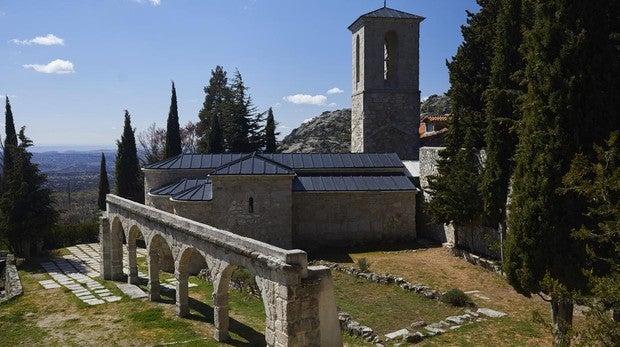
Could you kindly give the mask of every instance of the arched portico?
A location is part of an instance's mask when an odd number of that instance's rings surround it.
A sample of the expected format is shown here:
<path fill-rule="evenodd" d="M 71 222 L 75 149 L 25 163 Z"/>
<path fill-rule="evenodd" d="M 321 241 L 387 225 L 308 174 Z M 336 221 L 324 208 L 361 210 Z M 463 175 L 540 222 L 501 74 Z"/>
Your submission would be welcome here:
<path fill-rule="evenodd" d="M 160 300 L 159 273 L 162 267 L 172 262 L 177 283 L 176 310 L 179 317 L 189 314 L 187 282 L 190 273 L 205 262 L 208 266 L 214 286 L 213 296 L 215 335 L 217 341 L 229 339 L 228 290 L 232 273 L 237 266 L 244 266 L 255 276 L 265 306 L 266 320 L 265 339 L 268 346 L 299 346 L 304 345 L 341 346 L 342 342 L 329 269 L 324 267 L 307 267 L 307 254 L 299 250 L 287 250 L 196 222 L 109 194 L 107 200 L 108 207 L 107 216 L 101 218 L 100 235 L 103 279 L 122 279 L 122 247 L 124 231 L 127 230 L 128 247 L 134 247 L 137 235 L 144 234 L 147 246 L 147 258 L 149 269 L 149 300 Z M 130 280 L 137 271 L 134 260 L 130 260 Z"/>

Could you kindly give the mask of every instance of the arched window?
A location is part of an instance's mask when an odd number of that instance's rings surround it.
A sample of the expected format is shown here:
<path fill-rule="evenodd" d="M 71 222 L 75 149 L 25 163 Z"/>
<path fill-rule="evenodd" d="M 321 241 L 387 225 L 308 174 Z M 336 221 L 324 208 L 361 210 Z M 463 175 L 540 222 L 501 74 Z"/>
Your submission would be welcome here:
<path fill-rule="evenodd" d="M 356 83 L 360 83 L 360 42 L 359 35 L 357 35 L 356 38 L 355 60 L 355 65 Z"/>
<path fill-rule="evenodd" d="M 398 47 L 397 36 L 394 31 L 390 31 L 386 33 L 384 41 L 384 80 L 387 82 L 394 82 L 397 75 L 398 57 Z"/>
<path fill-rule="evenodd" d="M 250 197 L 248 201 L 248 212 L 250 213 L 254 213 L 254 201 L 253 197 Z"/>

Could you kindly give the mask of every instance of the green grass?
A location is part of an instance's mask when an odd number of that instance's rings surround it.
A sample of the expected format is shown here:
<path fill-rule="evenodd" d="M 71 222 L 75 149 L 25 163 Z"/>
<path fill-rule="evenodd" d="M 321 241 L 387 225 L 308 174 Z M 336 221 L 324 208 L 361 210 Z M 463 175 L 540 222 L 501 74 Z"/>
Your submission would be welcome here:
<path fill-rule="evenodd" d="M 46 331 L 36 326 L 35 318 L 38 312 L 37 307 L 22 300 L 23 299 L 19 297 L 3 304 L 0 308 L 0 317 L 1 345 L 8 346 L 34 344 L 45 339 L 48 335 Z"/>

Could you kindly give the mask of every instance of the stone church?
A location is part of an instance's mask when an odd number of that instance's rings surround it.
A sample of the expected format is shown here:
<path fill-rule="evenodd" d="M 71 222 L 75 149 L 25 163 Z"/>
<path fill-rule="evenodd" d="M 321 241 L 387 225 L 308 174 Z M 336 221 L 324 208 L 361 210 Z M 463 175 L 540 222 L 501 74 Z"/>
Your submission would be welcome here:
<path fill-rule="evenodd" d="M 352 36 L 352 154 L 323 154 L 319 153 L 293 154 L 185 154 L 143 167 L 147 205 L 196 221 L 285 248 L 314 249 L 329 246 L 346 246 L 415 240 L 416 236 L 416 196 L 419 190 L 412 182 L 412 165 L 402 160 L 418 160 L 420 98 L 419 83 L 419 28 L 423 17 L 384 7 L 361 16 L 349 26 Z"/>

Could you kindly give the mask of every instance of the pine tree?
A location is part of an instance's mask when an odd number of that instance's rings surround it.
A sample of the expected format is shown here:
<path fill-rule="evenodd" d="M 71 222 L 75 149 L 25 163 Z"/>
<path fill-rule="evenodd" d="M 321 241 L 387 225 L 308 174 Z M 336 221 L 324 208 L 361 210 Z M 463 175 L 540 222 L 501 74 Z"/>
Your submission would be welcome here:
<path fill-rule="evenodd" d="M 617 77 L 620 73 L 617 46 L 613 40 L 619 14 L 617 1 L 611 0 L 591 2 L 552 0 L 539 0 L 534 2 L 534 15 L 531 28 L 526 33 L 523 47 L 525 66 L 523 78 L 527 91 L 523 98 L 522 115 L 513 179 L 504 267 L 508 281 L 518 292 L 526 296 L 540 292 L 548 294 L 552 309 L 552 319 L 556 346 L 570 345 L 569 330 L 572 324 L 573 298 L 584 291 L 587 281 L 582 270 L 589 265 L 585 254 L 583 242 L 571 236 L 571 230 L 581 227 L 586 206 L 586 199 L 573 192 L 561 193 L 562 178 L 569 170 L 571 160 L 578 152 L 590 159 L 593 155 L 592 144 L 601 142 L 610 131 L 618 128 L 620 108 L 618 98 L 619 93 Z"/>
<path fill-rule="evenodd" d="M 12 165 L 13 161 L 11 156 L 12 154 L 11 148 L 17 147 L 18 141 L 11 107 L 10 102 L 8 96 L 6 96 L 5 101 L 5 136 L 3 156 L 3 177 L 6 177 Z"/>
<path fill-rule="evenodd" d="M 228 81 L 226 73 L 222 67 L 218 65 L 215 69 L 211 71 L 211 76 L 208 86 L 204 87 L 205 99 L 203 106 L 199 113 L 199 118 L 202 124 L 202 129 L 204 129 L 204 134 L 199 142 L 198 151 L 202 153 L 207 153 L 211 141 L 207 138 L 210 135 L 212 126 L 211 122 L 216 116 L 221 127 L 222 118 L 226 117 L 227 112 L 230 112 L 230 107 L 231 91 L 228 85 Z"/>
<path fill-rule="evenodd" d="M 252 112 L 254 111 L 250 97 L 246 95 L 247 88 L 244 83 L 240 73 L 237 69 L 230 87 L 229 113 L 226 113 L 224 118 L 221 118 L 221 124 L 228 151 L 235 153 L 249 152 L 249 142 L 250 124 L 252 120 Z"/>
<path fill-rule="evenodd" d="M 455 246 L 459 245 L 459 228 L 468 229 L 481 223 L 482 200 L 479 191 L 481 165 L 477 153 L 479 148 L 484 147 L 484 132 L 486 128 L 484 114 L 485 105 L 483 95 L 489 84 L 492 49 L 498 0 L 477 0 L 481 8 L 477 14 L 468 13 L 468 25 L 461 28 L 464 40 L 452 62 L 448 64 L 451 86 L 448 94 L 452 103 L 453 116 L 448 128 L 444 150 L 440 152 L 438 163 L 438 176 L 429 178 L 429 192 L 432 198 L 426 206 L 434 223 L 452 223 L 457 226 Z"/>
<path fill-rule="evenodd" d="M 98 206 L 101 211 L 106 211 L 106 196 L 110 191 L 109 183 L 107 174 L 106 161 L 103 151 L 101 155 L 100 174 L 99 178 L 98 201 Z"/>
<path fill-rule="evenodd" d="M 222 129 L 220 125 L 219 119 L 220 118 L 213 114 L 211 122 L 211 127 L 207 136 L 208 142 L 205 147 L 206 150 L 205 153 L 225 153 L 224 144 L 223 133 Z"/>
<path fill-rule="evenodd" d="M 123 133 L 120 140 L 117 141 L 116 169 L 115 173 L 117 194 L 120 196 L 138 202 L 144 202 L 143 186 L 141 180 L 141 175 L 137 153 L 134 131 L 131 126 L 131 120 L 129 112 L 125 109 L 125 116 Z"/>
<path fill-rule="evenodd" d="M 175 85 L 172 81 L 171 103 L 167 121 L 167 127 L 164 151 L 164 158 L 169 158 L 178 155 L 182 153 L 181 144 L 181 139 L 177 103 L 177 99 Z"/>
<path fill-rule="evenodd" d="M 10 146 L 4 150 L 10 152 L 13 162 L 9 168 L 5 177 L 4 189 L 0 199 L 0 228 L 4 233 L 9 242 L 11 250 L 18 256 L 28 258 L 33 250 L 37 252 L 45 238 L 52 230 L 58 218 L 58 214 L 54 207 L 54 203 L 51 190 L 44 188 L 46 176 L 39 171 L 38 166 L 31 161 L 33 155 L 26 149 L 32 145 L 32 141 L 25 136 L 25 128 L 22 127 L 18 135 L 20 143 L 16 146 Z"/>
<path fill-rule="evenodd" d="M 516 76 L 523 70 L 523 61 L 519 48 L 522 42 L 523 22 L 521 0 L 500 0 L 493 47 L 494 52 L 492 62 L 489 88 L 484 93 L 486 104 L 485 109 L 487 126 L 485 135 L 486 149 L 486 158 L 479 189 L 483 201 L 486 225 L 497 227 L 502 241 L 505 236 L 506 208 L 509 182 L 513 169 L 513 158 L 517 142 L 516 125 L 520 117 L 520 109 L 518 99 L 524 92 Z"/>
<path fill-rule="evenodd" d="M 264 151 L 265 144 L 265 140 L 264 129 L 263 125 L 265 122 L 265 112 L 255 112 L 254 116 L 250 123 L 250 127 L 248 140 L 249 144 L 249 148 L 248 152 Z"/>
<path fill-rule="evenodd" d="M 264 132 L 265 132 L 265 153 L 275 153 L 277 149 L 276 134 L 277 136 L 276 129 L 276 125 L 273 114 L 271 106 L 268 111 Z"/>

